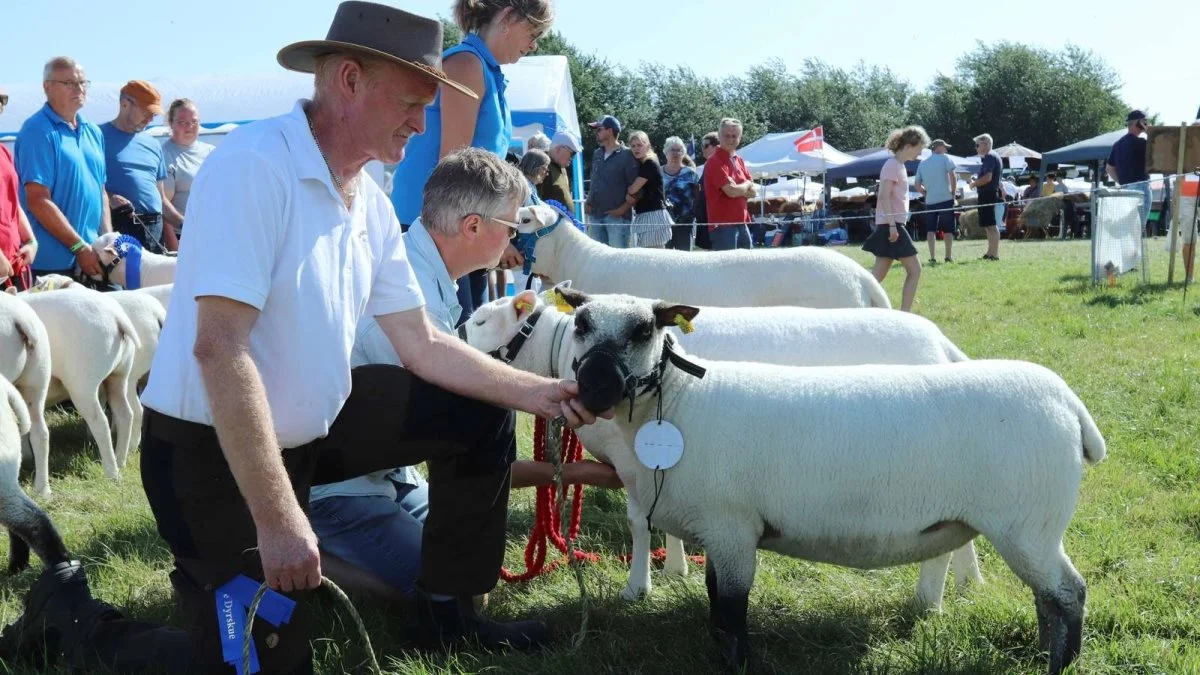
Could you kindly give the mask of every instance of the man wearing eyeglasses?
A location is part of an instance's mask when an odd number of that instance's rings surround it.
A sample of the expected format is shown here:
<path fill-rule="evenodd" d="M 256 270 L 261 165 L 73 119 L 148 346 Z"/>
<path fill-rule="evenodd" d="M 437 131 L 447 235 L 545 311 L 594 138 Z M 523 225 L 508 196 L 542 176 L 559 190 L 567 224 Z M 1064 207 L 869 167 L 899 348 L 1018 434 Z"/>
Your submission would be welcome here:
<path fill-rule="evenodd" d="M 444 157 L 436 166 L 424 188 L 422 214 L 403 236 L 405 251 L 425 301 L 425 312 L 434 328 L 454 336 L 461 313 L 455 281 L 475 270 L 494 268 L 516 231 L 517 210 L 529 195 L 528 183 L 520 172 L 493 153 L 477 148 L 468 148 Z M 309 499 L 309 519 L 320 542 L 323 569 L 340 584 L 400 603 L 415 593 L 420 570 L 421 544 L 428 505 L 428 484 L 414 467 L 400 467 L 337 483 L 312 488 Z M 360 319 L 351 356 L 351 367 L 381 363 L 401 366 L 399 356 L 374 317 Z M 597 462 L 570 463 L 563 469 L 565 482 L 621 487 L 614 468 Z M 553 467 L 545 462 L 514 462 L 511 487 L 516 488 L 553 483 Z M 463 426 L 474 421 L 461 419 Z"/>
<path fill-rule="evenodd" d="M 21 184 L 20 201 L 28 215 L 39 250 L 33 272 L 35 276 L 53 273 L 73 276 L 76 266 L 88 275 L 101 275 L 101 266 L 90 245 L 100 234 L 111 231 L 108 196 L 105 188 L 106 174 L 103 137 L 99 127 L 78 114 L 86 101 L 88 84 L 82 67 L 69 57 L 56 57 L 45 65 L 43 75 L 47 103 L 23 124 L 15 144 L 15 164 Z"/>
<path fill-rule="evenodd" d="M 113 201 L 112 221 L 114 229 L 137 239 L 143 248 L 158 254 L 179 248 L 174 229 L 182 224 L 183 218 L 165 195 L 166 165 L 161 143 L 144 131 L 156 115 L 162 115 L 161 96 L 154 86 L 143 80 L 131 80 L 120 90 L 119 111 L 116 118 L 99 126 L 104 136 L 107 180 L 106 187 Z M 171 227 L 163 228 L 164 219 Z"/>
<path fill-rule="evenodd" d="M 37 252 L 37 245 L 29 222 L 19 202 L 19 181 L 12 155 L 6 146 L 0 144 L 0 287 L 14 286 L 19 290 L 25 290 L 31 283 L 30 268 Z M 4 112 L 9 99 L 8 94 L 0 87 L 0 115 Z"/>

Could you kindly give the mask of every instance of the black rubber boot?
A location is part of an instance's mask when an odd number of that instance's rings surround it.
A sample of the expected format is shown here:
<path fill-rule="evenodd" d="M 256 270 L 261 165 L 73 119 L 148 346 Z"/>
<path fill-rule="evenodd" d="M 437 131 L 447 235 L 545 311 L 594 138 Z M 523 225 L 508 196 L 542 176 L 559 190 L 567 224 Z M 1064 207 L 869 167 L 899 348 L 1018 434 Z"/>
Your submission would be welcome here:
<path fill-rule="evenodd" d="M 433 600 L 426 593 L 418 591 L 417 610 L 416 640 L 421 647 L 429 650 L 454 649 L 466 642 L 473 642 L 487 649 L 495 649 L 507 647 L 519 650 L 532 650 L 550 643 L 550 631 L 544 622 L 533 620 L 506 622 L 498 622 L 485 618 L 477 612 L 471 597 L 442 601 Z"/>

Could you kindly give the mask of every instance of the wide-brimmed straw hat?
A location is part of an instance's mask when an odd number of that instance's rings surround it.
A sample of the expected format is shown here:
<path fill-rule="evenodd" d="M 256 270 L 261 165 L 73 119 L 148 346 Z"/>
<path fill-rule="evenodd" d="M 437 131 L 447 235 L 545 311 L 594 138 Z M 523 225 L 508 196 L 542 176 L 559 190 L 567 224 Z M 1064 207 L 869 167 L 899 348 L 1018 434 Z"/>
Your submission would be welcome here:
<path fill-rule="evenodd" d="M 286 69 L 306 73 L 315 72 L 317 58 L 325 54 L 345 52 L 377 57 L 403 66 L 449 86 L 473 98 L 478 98 L 477 94 L 469 88 L 449 78 L 440 66 L 443 43 L 443 27 L 439 21 L 377 3 L 349 0 L 339 5 L 325 39 L 296 42 L 281 49 L 277 56 L 278 63 Z"/>

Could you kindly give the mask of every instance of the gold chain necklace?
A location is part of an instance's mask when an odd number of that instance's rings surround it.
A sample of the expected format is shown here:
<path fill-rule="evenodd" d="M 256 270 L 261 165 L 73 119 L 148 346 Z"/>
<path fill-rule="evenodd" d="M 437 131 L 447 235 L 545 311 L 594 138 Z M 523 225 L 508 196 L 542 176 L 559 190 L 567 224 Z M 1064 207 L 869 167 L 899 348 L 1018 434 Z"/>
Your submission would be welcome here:
<path fill-rule="evenodd" d="M 348 208 L 352 202 L 355 195 L 353 192 L 348 192 L 340 177 L 335 173 L 322 148 L 318 139 L 311 116 L 308 120 L 310 131 L 313 135 L 314 141 L 320 155 L 325 163 L 331 177 L 340 196 Z"/>

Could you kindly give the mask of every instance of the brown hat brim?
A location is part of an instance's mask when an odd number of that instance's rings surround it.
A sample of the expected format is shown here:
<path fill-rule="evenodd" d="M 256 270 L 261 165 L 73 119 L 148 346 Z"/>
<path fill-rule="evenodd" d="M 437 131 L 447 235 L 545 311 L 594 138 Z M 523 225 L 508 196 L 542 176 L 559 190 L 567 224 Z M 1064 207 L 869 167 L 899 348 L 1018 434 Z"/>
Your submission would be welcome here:
<path fill-rule="evenodd" d="M 313 40 L 294 43 L 283 47 L 277 54 L 277 61 L 284 68 L 292 71 L 311 74 L 315 72 L 317 58 L 322 55 L 339 52 L 348 52 L 371 56 L 392 62 L 408 68 L 448 86 L 473 99 L 479 99 L 478 95 L 468 87 L 451 79 L 442 71 L 423 64 L 401 59 L 385 52 L 351 43 L 326 40 Z"/>

